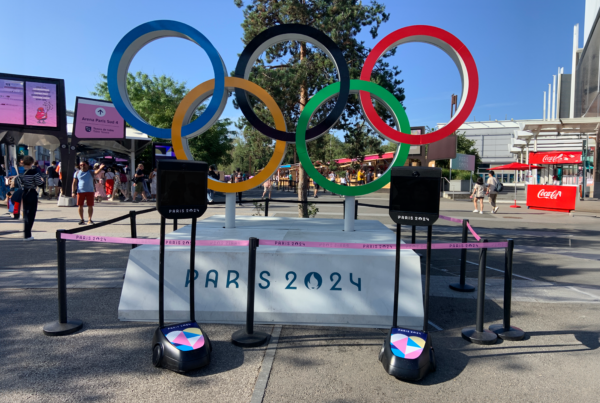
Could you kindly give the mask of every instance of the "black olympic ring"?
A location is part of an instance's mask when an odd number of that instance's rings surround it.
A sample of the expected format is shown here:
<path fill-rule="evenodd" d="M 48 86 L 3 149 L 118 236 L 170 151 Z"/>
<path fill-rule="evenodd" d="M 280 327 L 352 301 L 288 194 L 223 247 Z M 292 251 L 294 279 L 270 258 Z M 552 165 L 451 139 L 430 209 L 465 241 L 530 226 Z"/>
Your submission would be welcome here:
<path fill-rule="evenodd" d="M 306 130 L 306 141 L 312 140 L 322 135 L 335 125 L 343 113 L 349 98 L 350 90 L 350 75 L 348 67 L 342 52 L 332 39 L 318 29 L 304 25 L 296 24 L 284 24 L 269 28 L 257 35 L 246 47 L 240 57 L 235 72 L 235 76 L 248 80 L 253 65 L 261 54 L 272 45 L 289 40 L 310 42 L 332 58 L 336 67 L 340 83 L 340 91 L 335 105 L 327 117 L 314 127 Z M 248 94 L 244 89 L 235 88 L 236 100 L 243 114 L 252 126 L 265 135 L 273 139 L 295 143 L 296 132 L 285 132 L 272 128 L 259 119 L 252 109 L 248 99 Z"/>

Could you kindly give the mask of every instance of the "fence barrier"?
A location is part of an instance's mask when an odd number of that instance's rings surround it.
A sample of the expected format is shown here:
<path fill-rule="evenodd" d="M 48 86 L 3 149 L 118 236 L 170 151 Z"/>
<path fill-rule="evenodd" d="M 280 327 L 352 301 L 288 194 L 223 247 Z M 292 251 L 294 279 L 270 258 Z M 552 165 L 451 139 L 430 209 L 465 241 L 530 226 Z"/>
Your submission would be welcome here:
<path fill-rule="evenodd" d="M 512 291 L 512 276 L 514 241 L 510 239 L 505 242 L 490 242 L 479 237 L 470 225 L 468 221 L 444 216 L 439 218 L 462 224 L 462 240 L 457 243 L 431 243 L 431 249 L 461 249 L 461 266 L 460 283 L 451 285 L 451 289 L 472 287 L 465 283 L 466 253 L 468 249 L 480 249 L 476 327 L 463 329 L 462 335 L 466 340 L 480 344 L 493 344 L 498 336 L 506 340 L 522 340 L 525 334 L 521 329 L 511 326 L 510 319 Z M 78 241 L 123 244 L 131 244 L 132 248 L 142 245 L 160 245 L 160 239 L 137 238 L 137 215 L 156 211 L 156 207 L 143 210 L 131 211 L 125 215 L 93 225 L 69 230 L 57 229 L 58 307 L 59 319 L 44 326 L 44 334 L 51 336 L 67 335 L 82 329 L 83 321 L 67 318 L 66 261 L 66 240 Z M 245 328 L 232 335 L 232 343 L 242 346 L 261 346 L 268 338 L 268 334 L 254 331 L 254 305 L 255 291 L 256 249 L 259 245 L 268 246 L 382 250 L 396 250 L 395 244 L 349 243 L 270 240 L 251 238 L 247 241 L 241 240 L 196 240 L 193 246 L 230 247 L 249 246 L 247 315 Z M 485 277 L 487 249 L 505 248 L 504 315 L 502 325 L 491 325 L 489 330 L 483 330 L 485 287 Z M 84 235 L 80 233 L 112 224 L 130 218 L 131 238 Z M 398 248 L 406 250 L 427 250 L 427 244 L 416 244 L 416 227 L 412 226 L 411 244 L 400 244 Z M 165 246 L 192 246 L 190 240 L 165 240 Z M 282 200 L 266 199 L 267 207 L 269 202 L 302 203 L 294 200 Z M 468 229 L 479 242 L 467 243 Z M 325 202 L 317 203 L 334 204 L 344 204 L 344 202 Z M 174 220 L 173 229 L 177 231 L 177 221 Z M 355 201 L 355 208 L 363 204 Z M 430 236 L 431 226 L 427 234 Z M 387 206 L 376 206 L 383 208 Z"/>

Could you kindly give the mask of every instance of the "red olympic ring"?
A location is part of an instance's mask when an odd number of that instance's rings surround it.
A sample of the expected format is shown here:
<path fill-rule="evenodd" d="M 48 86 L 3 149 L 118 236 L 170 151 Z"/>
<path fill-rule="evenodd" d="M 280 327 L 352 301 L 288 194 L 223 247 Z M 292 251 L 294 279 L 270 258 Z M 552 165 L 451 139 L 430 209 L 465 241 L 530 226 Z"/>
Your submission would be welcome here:
<path fill-rule="evenodd" d="M 373 127 L 387 138 L 396 142 L 414 145 L 421 145 L 433 143 L 442 139 L 457 131 L 462 124 L 467 120 L 475 105 L 479 87 L 479 81 L 477 69 L 474 59 L 468 49 L 458 38 L 446 31 L 436 27 L 421 25 L 416 25 L 399 29 L 389 34 L 376 45 L 365 61 L 360 78 L 361 80 L 370 81 L 372 72 L 377 62 L 382 55 L 391 49 L 404 43 L 415 42 L 429 43 L 441 49 L 451 57 L 459 70 L 463 86 L 461 101 L 456 113 L 447 125 L 436 131 L 421 135 L 412 135 L 400 132 L 389 126 L 379 117 L 372 103 L 371 96 L 368 92 L 360 91 L 360 103 L 366 118 Z"/>

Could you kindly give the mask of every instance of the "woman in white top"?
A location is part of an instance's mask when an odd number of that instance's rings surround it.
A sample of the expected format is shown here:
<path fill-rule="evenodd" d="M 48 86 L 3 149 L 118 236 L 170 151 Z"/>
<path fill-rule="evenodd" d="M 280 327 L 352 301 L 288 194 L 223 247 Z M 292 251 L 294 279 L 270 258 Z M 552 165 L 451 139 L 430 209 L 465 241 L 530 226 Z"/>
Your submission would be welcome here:
<path fill-rule="evenodd" d="M 152 172 L 150 173 L 149 177 L 150 181 L 151 197 L 152 199 L 156 199 L 157 187 L 157 168 L 154 168 Z"/>
<path fill-rule="evenodd" d="M 474 203 L 475 209 L 473 212 L 475 213 L 479 212 L 479 214 L 483 214 L 483 202 L 485 197 L 486 189 L 483 183 L 483 178 L 479 177 L 474 187 L 470 198 L 472 198 Z M 477 204 L 478 200 L 480 208 L 478 211 Z"/>

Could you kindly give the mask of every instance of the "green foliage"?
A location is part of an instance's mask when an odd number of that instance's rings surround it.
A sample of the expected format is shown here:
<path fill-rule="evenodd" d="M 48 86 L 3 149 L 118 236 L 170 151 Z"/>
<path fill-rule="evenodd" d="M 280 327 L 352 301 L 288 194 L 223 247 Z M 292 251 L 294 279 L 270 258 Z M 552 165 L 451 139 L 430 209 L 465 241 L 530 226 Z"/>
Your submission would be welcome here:
<path fill-rule="evenodd" d="M 309 218 L 315 218 L 319 211 L 318 207 L 313 203 L 309 203 L 307 204 L 308 214 Z"/>
<path fill-rule="evenodd" d="M 365 27 L 375 39 L 381 25 L 389 20 L 389 14 L 385 14 L 385 6 L 374 0 L 368 6 L 357 0 L 250 0 L 244 9 L 243 36 L 242 41 L 247 44 L 262 31 L 273 26 L 293 23 L 311 26 L 325 33 L 339 46 L 348 65 L 351 79 L 358 79 L 365 60 L 371 50 L 356 37 Z M 311 96 L 323 88 L 338 81 L 335 65 L 324 52 L 306 42 L 288 41 L 271 46 L 254 64 L 249 79 L 271 94 L 283 112 L 288 130 L 293 132 L 301 112 Z M 346 141 L 350 146 L 345 148 L 345 157 L 362 160 L 369 150 L 380 151 L 380 139 L 370 139 L 373 133 L 369 127 L 359 127 L 357 122 L 362 119 L 358 98 L 352 95 L 340 119 L 333 129 L 342 132 Z M 371 80 L 390 91 L 401 103 L 404 99 L 404 90 L 399 86 L 403 83 L 398 77 L 400 69 L 390 66 L 386 59 L 396 53 L 392 50 L 383 56 L 374 69 Z M 312 160 L 324 160 L 323 149 L 327 147 L 326 138 L 309 142 L 308 150 Z M 257 115 L 265 122 L 271 122 L 270 112 L 259 101 L 251 97 L 250 101 Z M 310 124 L 313 126 L 326 116 L 334 106 L 336 100 L 332 99 L 316 112 Z M 308 181 L 302 167 L 300 173 L 299 200 L 307 200 Z M 376 105 L 377 112 L 388 124 L 393 125 L 392 116 L 381 105 Z M 299 214 L 305 218 L 309 213 L 304 204 Z M 234 0 L 234 4 L 241 8 L 245 6 L 243 0 Z M 290 146 L 290 152 L 295 152 L 295 146 Z"/>
<path fill-rule="evenodd" d="M 160 128 L 170 128 L 176 109 L 188 91 L 185 81 L 180 83 L 170 77 L 164 76 L 150 76 L 141 72 L 133 74 L 128 73 L 127 80 L 127 88 L 130 101 L 137 113 L 147 122 L 151 125 Z M 212 164 L 227 164 L 231 162 L 231 157 L 230 153 L 233 147 L 231 135 L 236 134 L 228 129 L 232 122 L 228 118 L 217 122 L 203 134 L 194 138 L 189 141 L 190 149 L 194 158 Z M 111 101 L 105 74 L 101 74 L 101 82 L 96 84 L 95 91 L 91 92 L 91 95 Z M 153 147 L 146 147 L 136 161 L 144 164 L 146 171 L 150 170 L 153 164 Z M 192 121 L 196 119 L 206 107 L 200 106 L 192 116 Z M 168 143 L 171 141 L 152 137 L 152 142 Z"/>
<path fill-rule="evenodd" d="M 254 206 L 254 214 L 253 212 L 252 216 L 263 216 L 264 214 L 265 209 L 263 204 L 259 202 L 253 202 Z"/>

